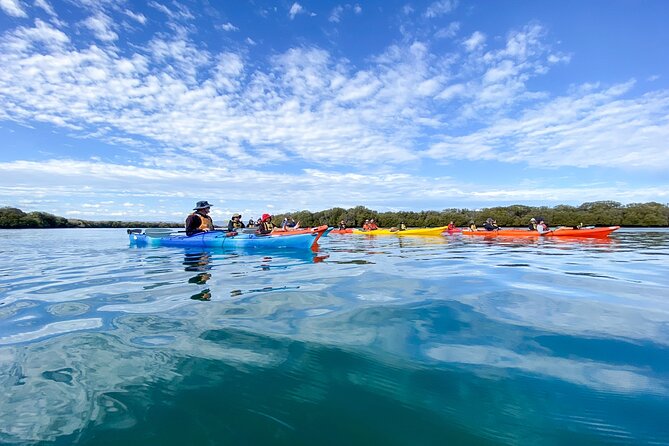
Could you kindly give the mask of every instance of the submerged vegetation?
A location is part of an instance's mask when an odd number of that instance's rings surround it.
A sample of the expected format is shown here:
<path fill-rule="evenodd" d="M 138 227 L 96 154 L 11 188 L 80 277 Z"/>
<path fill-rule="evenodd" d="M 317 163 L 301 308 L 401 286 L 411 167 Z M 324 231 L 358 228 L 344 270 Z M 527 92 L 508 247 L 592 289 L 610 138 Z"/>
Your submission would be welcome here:
<path fill-rule="evenodd" d="M 413 211 L 379 212 L 360 206 L 348 209 L 336 208 L 315 212 L 305 210 L 289 214 L 304 227 L 324 224 L 335 226 L 343 219 L 350 227 L 360 227 L 366 219 L 374 218 L 381 227 L 397 226 L 401 221 L 410 227 L 434 227 L 447 225 L 451 220 L 458 226 L 467 226 L 471 220 L 480 225 L 489 217 L 495 219 L 500 226 L 509 227 L 521 227 L 527 225 L 531 217 L 542 217 L 551 226 L 602 225 L 617 225 L 631 227 L 669 227 L 669 206 L 654 202 L 623 205 L 614 201 L 585 202 L 579 206 L 560 205 L 553 207 L 536 207 L 521 205 L 501 206 L 474 210 L 450 208 L 439 211 Z M 97 228 L 158 227 L 180 227 L 182 223 L 166 222 L 116 221 L 94 221 L 64 218 L 43 212 L 34 212 L 26 213 L 19 209 L 10 207 L 2 207 L 0 211 L 0 228 L 66 228 L 70 227 Z M 280 222 L 286 214 L 277 214 L 273 221 Z"/>

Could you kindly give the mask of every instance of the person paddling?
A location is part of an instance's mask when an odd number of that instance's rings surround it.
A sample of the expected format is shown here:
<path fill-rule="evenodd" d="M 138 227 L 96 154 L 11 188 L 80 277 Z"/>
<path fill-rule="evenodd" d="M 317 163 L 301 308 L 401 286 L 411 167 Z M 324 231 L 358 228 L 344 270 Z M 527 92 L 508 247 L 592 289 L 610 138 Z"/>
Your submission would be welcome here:
<path fill-rule="evenodd" d="M 275 225 L 271 222 L 272 216 L 269 214 L 263 214 L 260 220 L 257 231 L 260 234 L 268 234 L 272 232 L 275 227 Z"/>
<path fill-rule="evenodd" d="M 194 212 L 188 216 L 185 222 L 185 226 L 187 237 L 198 233 L 211 231 L 214 230 L 214 224 L 212 219 L 209 215 L 211 205 L 206 201 L 198 201 L 194 209 Z"/>
<path fill-rule="evenodd" d="M 228 231 L 234 231 L 237 229 L 245 228 L 245 225 L 241 220 L 242 215 L 236 212 L 228 223 L 227 229 L 228 227 Z"/>

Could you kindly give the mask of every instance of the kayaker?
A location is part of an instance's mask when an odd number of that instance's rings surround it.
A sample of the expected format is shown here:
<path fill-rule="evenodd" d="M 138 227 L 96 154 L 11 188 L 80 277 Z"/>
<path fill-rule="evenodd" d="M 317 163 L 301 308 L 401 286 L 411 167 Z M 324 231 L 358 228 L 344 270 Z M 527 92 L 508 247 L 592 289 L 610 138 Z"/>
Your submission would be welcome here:
<path fill-rule="evenodd" d="M 491 218 L 488 218 L 485 223 L 484 226 L 484 228 L 488 231 L 492 231 L 497 230 L 500 228 L 499 227 L 496 223 L 496 221 Z"/>
<path fill-rule="evenodd" d="M 368 231 L 369 229 L 369 221 L 370 220 L 366 219 L 362 227 L 363 232 L 364 231 Z"/>
<path fill-rule="evenodd" d="M 453 221 L 450 221 L 448 225 L 447 224 L 447 229 L 448 231 L 452 231 L 456 228 Z"/>
<path fill-rule="evenodd" d="M 472 220 L 470 220 L 469 225 L 469 230 L 472 231 L 477 231 L 477 227 L 474 221 Z"/>
<path fill-rule="evenodd" d="M 544 234 L 550 232 L 551 232 L 547 225 L 544 221 L 543 219 L 539 219 L 539 222 L 537 226 L 537 230 L 539 233 L 540 234 Z"/>
<path fill-rule="evenodd" d="M 234 231 L 237 229 L 244 228 L 246 227 L 244 223 L 241 220 L 242 215 L 238 213 L 234 213 L 230 221 L 228 223 L 228 231 Z"/>
<path fill-rule="evenodd" d="M 194 212 L 187 217 L 185 224 L 186 234 L 189 236 L 199 233 L 214 230 L 214 224 L 212 219 L 209 215 L 211 205 L 206 201 L 198 201 L 194 209 Z"/>
<path fill-rule="evenodd" d="M 342 230 L 347 229 L 347 226 L 344 220 L 341 220 L 339 224 L 338 229 Z"/>
<path fill-rule="evenodd" d="M 256 225 L 254 220 L 252 218 L 250 219 L 249 220 L 247 224 L 247 227 L 254 227 Z"/>
<path fill-rule="evenodd" d="M 399 226 L 399 230 L 401 231 L 405 231 L 407 228 L 406 224 L 402 221 Z"/>
<path fill-rule="evenodd" d="M 289 215 L 285 217 L 282 223 L 282 229 L 287 230 L 299 229 L 299 222 L 295 222 L 295 220 Z"/>
<path fill-rule="evenodd" d="M 271 233 L 275 226 L 271 221 L 272 217 L 270 214 L 263 214 L 260 220 L 259 226 L 257 230 L 258 233 L 263 234 L 267 234 Z"/>
<path fill-rule="evenodd" d="M 535 218 L 531 218 L 529 223 L 528 225 L 528 229 L 532 231 L 538 230 L 537 229 L 537 222 Z"/>
<path fill-rule="evenodd" d="M 376 224 L 374 219 L 370 219 L 368 225 L 368 230 L 372 231 L 373 230 L 379 229 L 377 224 Z"/>

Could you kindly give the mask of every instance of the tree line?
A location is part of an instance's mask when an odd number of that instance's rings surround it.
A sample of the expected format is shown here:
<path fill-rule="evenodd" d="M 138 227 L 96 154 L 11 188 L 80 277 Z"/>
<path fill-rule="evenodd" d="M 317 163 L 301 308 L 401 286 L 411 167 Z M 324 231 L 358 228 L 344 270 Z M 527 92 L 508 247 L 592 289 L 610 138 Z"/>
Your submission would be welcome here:
<path fill-rule="evenodd" d="M 343 220 L 349 227 L 361 227 L 365 220 L 374 218 L 380 227 L 398 226 L 402 221 L 409 227 L 432 227 L 445 226 L 452 220 L 456 226 L 468 226 L 472 221 L 480 227 L 487 218 L 494 218 L 501 227 L 519 227 L 526 226 L 531 218 L 542 218 L 551 226 L 575 226 L 580 224 L 602 226 L 617 225 L 631 227 L 669 227 L 669 206 L 655 202 L 626 204 L 626 205 L 613 201 L 586 202 L 579 206 L 560 205 L 552 207 L 535 207 L 522 205 L 500 206 L 473 210 L 452 208 L 439 211 L 416 211 L 378 212 L 362 206 L 346 209 L 338 207 L 316 212 L 305 210 L 288 214 L 276 214 L 273 219 L 275 223 L 280 223 L 284 217 L 290 215 L 304 227 L 321 225 L 336 226 Z M 117 221 L 93 221 L 60 217 L 44 212 L 32 212 L 26 213 L 19 209 L 10 207 L 2 207 L 0 211 L 0 228 L 69 228 L 76 227 L 89 228 L 180 227 L 183 223 L 167 222 Z M 222 226 L 228 222 L 215 222 Z"/>

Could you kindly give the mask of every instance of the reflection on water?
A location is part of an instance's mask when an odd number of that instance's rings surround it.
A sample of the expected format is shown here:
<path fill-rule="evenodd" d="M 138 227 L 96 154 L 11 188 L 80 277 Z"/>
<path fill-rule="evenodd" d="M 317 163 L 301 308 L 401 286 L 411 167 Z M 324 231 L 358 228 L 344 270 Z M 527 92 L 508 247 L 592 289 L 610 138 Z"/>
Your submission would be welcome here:
<path fill-rule="evenodd" d="M 55 442 L 59 444 L 501 444 L 669 444 L 669 429 L 665 420 L 669 407 L 669 280 L 666 275 L 669 231 L 622 231 L 608 242 L 585 240 L 485 240 L 460 237 L 358 237 L 351 235 L 323 238 L 317 252 L 244 252 L 166 248 L 128 248 L 118 231 L 88 230 L 0 232 L 4 259 L 0 263 L 0 384 L 6 397 L 0 407 L 0 443 Z"/>

